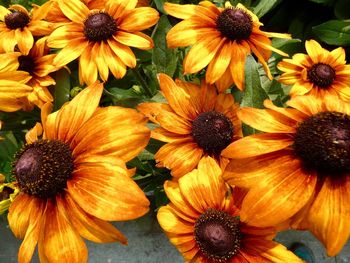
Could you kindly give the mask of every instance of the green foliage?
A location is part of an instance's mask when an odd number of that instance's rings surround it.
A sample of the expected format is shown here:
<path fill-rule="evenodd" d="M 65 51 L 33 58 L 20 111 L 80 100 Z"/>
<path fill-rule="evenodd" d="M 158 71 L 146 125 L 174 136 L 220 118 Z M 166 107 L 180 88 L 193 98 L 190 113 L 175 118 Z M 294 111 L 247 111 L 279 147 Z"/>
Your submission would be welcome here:
<path fill-rule="evenodd" d="M 345 46 L 349 46 L 350 44 L 350 21 L 331 20 L 324 23 L 320 25 L 313 27 L 313 30 L 318 37 L 324 42 L 331 45 Z"/>

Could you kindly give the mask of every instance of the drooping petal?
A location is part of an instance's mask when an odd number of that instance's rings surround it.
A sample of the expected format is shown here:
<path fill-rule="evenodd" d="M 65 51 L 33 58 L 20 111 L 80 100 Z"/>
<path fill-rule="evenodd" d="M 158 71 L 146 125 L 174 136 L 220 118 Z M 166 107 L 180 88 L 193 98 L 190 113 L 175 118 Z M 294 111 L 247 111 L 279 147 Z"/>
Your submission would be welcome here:
<path fill-rule="evenodd" d="M 218 51 L 213 59 L 209 64 L 206 75 L 206 81 L 211 84 L 212 84 L 218 80 L 225 72 L 230 64 L 231 58 L 232 47 L 230 42 L 227 42 L 223 44 L 222 48 Z M 235 63 L 237 62 L 236 60 Z"/>
<path fill-rule="evenodd" d="M 85 38 L 77 38 L 71 41 L 70 41 L 68 45 L 61 50 L 57 55 L 54 60 L 54 66 L 59 67 L 65 66 L 67 64 L 80 56 L 88 45 L 88 40 L 87 42 Z"/>
<path fill-rule="evenodd" d="M 24 55 L 28 55 L 30 50 L 33 46 L 34 42 L 34 39 L 32 33 L 28 30 L 29 29 L 25 27 L 22 29 L 16 29 L 15 33 L 15 37 L 17 41 L 17 44 L 19 49 Z"/>

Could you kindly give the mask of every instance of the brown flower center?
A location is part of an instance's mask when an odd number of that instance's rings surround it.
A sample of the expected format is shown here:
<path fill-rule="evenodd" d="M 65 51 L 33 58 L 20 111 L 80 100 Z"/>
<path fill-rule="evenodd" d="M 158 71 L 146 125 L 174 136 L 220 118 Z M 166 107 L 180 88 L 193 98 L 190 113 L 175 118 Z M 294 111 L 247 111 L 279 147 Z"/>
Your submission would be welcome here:
<path fill-rule="evenodd" d="M 319 173 L 338 174 L 343 172 L 350 171 L 350 116 L 337 112 L 322 112 L 308 118 L 299 125 L 294 140 L 294 147 L 295 153 L 303 162 L 307 168 L 316 169 Z"/>
<path fill-rule="evenodd" d="M 240 222 L 238 218 L 232 216 L 225 212 L 214 209 L 209 209 L 197 219 L 195 225 L 195 240 L 200 250 L 206 258 L 215 262 L 225 262 L 233 257 L 240 249 L 242 237 L 239 224 Z"/>
<path fill-rule="evenodd" d="M 7 27 L 8 28 L 13 30 L 19 28 L 23 29 L 30 21 L 30 17 L 26 14 L 24 12 L 18 11 L 17 10 L 5 16 L 5 23 Z"/>
<path fill-rule="evenodd" d="M 68 180 L 71 176 L 74 167 L 73 163 L 72 152 L 67 144 L 58 140 L 42 140 L 27 145 L 16 155 L 16 159 L 13 171 L 16 177 L 19 186 L 22 191 L 28 194 L 43 198 L 49 198 L 54 196 L 65 188 Z"/>
<path fill-rule="evenodd" d="M 18 70 L 25 71 L 31 74 L 34 72 L 35 68 L 35 63 L 32 57 L 28 56 L 27 56 L 21 55 L 23 56 L 18 57 L 19 66 Z"/>
<path fill-rule="evenodd" d="M 234 130 L 232 123 L 224 114 L 214 111 L 200 113 L 197 118 L 193 121 L 192 126 L 192 135 L 195 141 L 206 153 L 215 155 L 219 155 L 223 149 L 225 149 L 231 142 Z"/>
<path fill-rule="evenodd" d="M 113 17 L 112 17 L 108 14 L 103 12 L 99 12 L 91 15 L 85 20 L 84 25 L 84 33 L 87 39 L 91 41 L 104 41 L 110 38 L 117 30 L 117 26 L 116 22 Z"/>
<path fill-rule="evenodd" d="M 317 63 L 312 66 L 308 71 L 307 76 L 310 81 L 314 84 L 321 88 L 326 88 L 330 86 L 333 82 L 336 76 L 335 71 L 332 67 L 326 64 L 322 63 Z"/>
<path fill-rule="evenodd" d="M 249 38 L 252 32 L 253 25 L 252 21 L 251 16 L 241 9 L 237 8 L 227 8 L 219 15 L 216 21 L 217 28 L 223 35 L 231 40 L 244 40 Z"/>

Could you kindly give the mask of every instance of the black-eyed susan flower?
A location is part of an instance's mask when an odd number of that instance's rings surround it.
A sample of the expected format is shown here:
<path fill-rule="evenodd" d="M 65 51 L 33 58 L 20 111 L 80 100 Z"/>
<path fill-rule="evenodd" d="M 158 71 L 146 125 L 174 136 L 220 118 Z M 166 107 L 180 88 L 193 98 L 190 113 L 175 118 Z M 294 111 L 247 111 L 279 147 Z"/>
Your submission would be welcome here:
<path fill-rule="evenodd" d="M 53 97 L 48 90 L 47 87 L 51 85 L 55 85 L 55 80 L 48 74 L 58 70 L 59 68 L 52 66 L 53 60 L 56 54 L 49 54 L 49 50 L 46 44 L 46 36 L 36 41 L 33 47 L 29 51 L 28 55 L 24 55 L 18 52 L 14 53 L 8 53 L 3 55 L 5 58 L 6 54 L 8 56 L 8 60 L 12 60 L 11 64 L 18 65 L 17 70 L 26 72 L 31 76 L 30 80 L 25 83 L 33 88 L 32 92 L 29 94 L 24 102 L 24 110 L 31 110 L 33 107 L 35 105 L 41 108 L 45 103 L 53 101 Z"/>
<path fill-rule="evenodd" d="M 82 91 L 70 102 L 65 104 L 59 111 L 47 115 L 50 104 L 46 104 L 42 110 L 42 126 L 39 122 L 26 135 L 27 144 L 17 155 L 13 170 L 20 192 L 10 207 L 8 216 L 9 226 L 17 238 L 24 239 L 19 250 L 18 262 L 29 262 L 38 243 L 40 262 L 87 262 L 87 248 L 81 237 L 100 243 L 119 241 L 124 244 L 128 243 L 122 233 L 106 221 L 130 220 L 144 215 L 149 210 L 149 202 L 142 191 L 131 178 L 135 170 L 127 170 L 125 163 L 137 155 L 147 144 L 151 134 L 146 125 L 147 119 L 135 110 L 118 107 L 98 108 L 103 89 L 102 84 L 96 83 Z"/>
<path fill-rule="evenodd" d="M 158 74 L 161 91 L 169 103 L 142 103 L 137 108 L 154 122 L 160 126 L 152 131 L 152 138 L 165 142 L 167 143 L 159 149 L 155 156 L 158 166 L 171 169 L 171 174 L 175 177 L 179 177 L 189 172 L 196 167 L 200 159 L 205 155 L 209 155 L 215 158 L 223 168 L 227 164 L 228 159 L 222 157 L 221 153 L 231 142 L 236 140 L 242 136 L 242 132 L 241 123 L 236 114 L 239 106 L 235 103 L 232 94 L 217 94 L 216 88 L 203 82 L 201 86 L 176 80 L 176 83 L 168 76 L 164 74 Z"/>
<path fill-rule="evenodd" d="M 279 80 L 281 82 L 288 85 L 292 85 L 290 92 L 291 97 L 299 95 L 312 94 L 317 96 L 324 97 L 326 93 L 336 94 L 344 100 L 350 101 L 350 65 L 346 65 L 345 52 L 343 48 L 339 47 L 331 51 L 331 52 L 321 47 L 321 45 L 314 40 L 310 40 L 305 42 L 307 54 L 298 53 L 293 56 L 292 59 L 285 59 L 276 66 L 283 72 Z"/>
<path fill-rule="evenodd" d="M 251 53 L 255 54 L 258 59 L 262 64 L 268 77 L 272 79 L 270 71 L 266 62 L 270 57 L 272 51 L 282 55 L 288 55 L 272 46 L 269 37 L 289 38 L 289 34 L 270 33 L 260 30 L 261 23 L 257 16 L 240 4 L 233 8 L 227 1 L 226 8 L 220 8 L 208 1 L 203 1 L 196 5 L 181 5 L 169 3 L 165 3 L 164 8 L 168 14 L 184 20 L 173 27 L 167 34 L 167 43 L 170 48 L 192 46 L 185 58 L 183 63 L 185 74 L 191 73 L 195 73 L 207 67 L 206 74 L 206 81 L 211 84 L 215 83 L 220 91 L 224 91 L 234 83 L 238 89 L 243 90 L 244 86 L 244 68 L 246 56 Z"/>
<path fill-rule="evenodd" d="M 33 92 L 33 88 L 25 84 L 27 82 L 32 78 L 27 72 L 21 71 L 16 71 L 19 65 L 18 60 L 16 63 L 16 58 L 21 54 L 18 52 L 11 52 L 7 54 L 0 54 L 0 111 L 11 112 L 19 110 L 25 107 L 25 102 L 27 97 Z"/>
<path fill-rule="evenodd" d="M 84 3 L 78 0 L 58 1 L 60 9 L 72 22 L 57 28 L 51 35 L 48 40 L 48 46 L 55 48 L 63 48 L 54 60 L 54 65 L 60 67 L 65 65 L 75 59 L 79 58 L 79 78 L 81 83 L 91 84 L 98 78 L 98 74 L 103 81 L 107 81 L 109 75 L 109 71 L 117 78 L 121 78 L 125 75 L 127 66 L 131 68 L 136 67 L 136 58 L 130 47 L 134 47 L 146 50 L 153 47 L 153 41 L 148 35 L 139 32 L 156 24 L 159 18 L 158 12 L 154 9 L 149 7 L 135 8 L 137 1 L 106 1 L 105 5 L 103 9 L 94 9 L 90 10 Z"/>
<path fill-rule="evenodd" d="M 327 248 L 328 255 L 334 256 L 342 249 L 350 234 L 348 223 L 350 219 L 349 201 L 350 197 L 350 105 L 345 103 L 335 96 L 328 95 L 322 99 L 312 96 L 298 96 L 292 99 L 287 103 L 291 108 L 282 108 L 274 106 L 270 101 L 265 101 L 265 109 L 243 108 L 238 114 L 243 122 L 263 132 L 258 134 L 248 136 L 231 144 L 228 148 L 224 150 L 223 155 L 233 159 L 226 168 L 224 178 L 229 184 L 250 189 L 242 204 L 241 217 L 242 221 L 255 226 L 267 226 L 291 219 L 291 223 L 294 227 L 309 228 Z"/>
<path fill-rule="evenodd" d="M 4 6 L 0 6 L 0 46 L 7 52 L 14 51 L 16 46 L 19 51 L 25 55 L 27 55 L 32 47 L 34 43 L 34 36 L 43 36 L 47 35 L 51 33 L 53 29 L 52 24 L 48 22 L 43 20 L 45 13 L 41 8 L 35 8 L 29 13 L 27 9 L 20 5 L 11 5 L 8 10 Z"/>
<path fill-rule="evenodd" d="M 259 262 L 263 263 L 272 262 L 288 262 L 292 263 L 303 262 L 300 259 L 282 245 L 272 241 L 276 233 L 276 227 L 260 228 L 249 226 L 241 221 L 239 208 L 244 192 L 229 189 L 221 177 L 222 171 L 216 162 L 209 157 L 205 157 L 198 163 L 198 168 L 180 178 L 178 182 L 167 181 L 164 186 L 166 194 L 170 200 L 169 205 L 160 208 L 157 215 L 158 221 L 170 240 L 182 254 L 187 262 L 203 263 L 208 262 L 232 263 L 245 262 Z"/>

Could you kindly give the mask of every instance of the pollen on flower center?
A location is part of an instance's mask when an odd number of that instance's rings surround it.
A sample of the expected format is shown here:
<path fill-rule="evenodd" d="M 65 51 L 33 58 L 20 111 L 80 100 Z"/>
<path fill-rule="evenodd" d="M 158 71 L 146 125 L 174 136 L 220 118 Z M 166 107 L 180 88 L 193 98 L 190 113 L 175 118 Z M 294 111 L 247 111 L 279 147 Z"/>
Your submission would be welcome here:
<path fill-rule="evenodd" d="M 314 84 L 322 88 L 326 88 L 330 86 L 333 82 L 335 78 L 335 70 L 330 66 L 326 64 L 322 63 L 318 63 L 314 65 L 308 70 L 307 76 L 310 81 Z"/>
<path fill-rule="evenodd" d="M 227 147 L 231 142 L 233 134 L 234 128 L 231 121 L 223 114 L 215 111 L 200 113 L 197 118 L 193 121 L 192 126 L 192 135 L 194 140 L 206 153 L 210 154 L 219 155 L 221 151 Z"/>
<path fill-rule="evenodd" d="M 112 17 L 108 14 L 103 12 L 99 12 L 91 15 L 85 20 L 84 25 L 84 33 L 87 39 L 91 41 L 103 41 L 109 39 L 117 30 L 117 26 L 116 22 L 113 17 Z"/>
<path fill-rule="evenodd" d="M 228 213 L 214 209 L 209 209 L 197 219 L 195 225 L 195 239 L 200 251 L 204 254 L 206 258 L 215 262 L 223 262 L 232 258 L 240 250 L 242 236 L 240 230 L 239 219 L 228 214 Z"/>
<path fill-rule="evenodd" d="M 26 145 L 16 156 L 16 161 L 14 165 L 13 173 L 15 174 L 19 187 L 22 191 L 28 194 L 43 198 L 49 198 L 54 196 L 65 188 L 68 180 L 71 176 L 74 167 L 73 162 L 72 153 L 68 145 L 61 141 L 57 140 L 43 140 Z"/>
<path fill-rule="evenodd" d="M 241 9 L 237 8 L 227 8 L 219 15 L 216 21 L 217 28 L 223 35 L 231 40 L 244 40 L 249 38 L 252 32 L 253 25 L 252 21 L 251 16 Z"/>
<path fill-rule="evenodd" d="M 13 30 L 19 28 L 24 28 L 30 21 L 30 17 L 26 14 L 24 12 L 18 11 L 17 10 L 5 16 L 5 23 L 7 27 L 8 28 Z"/>
<path fill-rule="evenodd" d="M 35 67 L 35 63 L 32 57 L 28 56 L 23 56 L 18 57 L 19 66 L 18 70 L 25 71 L 31 74 L 34 72 Z"/>
<path fill-rule="evenodd" d="M 350 116 L 337 112 L 322 112 L 310 117 L 299 125 L 294 140 L 294 148 L 296 156 L 299 157 L 307 168 L 315 169 L 321 173 L 338 174 L 343 172 L 350 171 Z"/>

